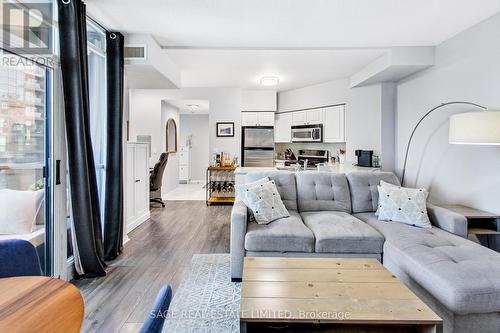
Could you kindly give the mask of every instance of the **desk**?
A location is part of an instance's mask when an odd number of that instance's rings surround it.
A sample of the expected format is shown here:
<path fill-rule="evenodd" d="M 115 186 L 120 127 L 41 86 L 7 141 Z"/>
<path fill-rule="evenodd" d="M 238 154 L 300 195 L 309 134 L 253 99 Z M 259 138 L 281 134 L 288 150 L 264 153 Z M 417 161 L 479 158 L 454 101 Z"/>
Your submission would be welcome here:
<path fill-rule="evenodd" d="M 40 276 L 29 276 L 25 277 L 0 278 L 0 332 L 24 332 L 51 333 L 62 332 L 66 333 L 79 332 L 82 324 L 84 313 L 84 302 L 79 290 L 74 285 L 59 279 Z"/>
<path fill-rule="evenodd" d="M 464 216 L 468 221 L 468 238 L 477 239 L 481 244 L 500 252 L 500 227 L 500 214 L 498 214 L 487 212 L 461 205 L 443 205 L 442 207 Z"/>

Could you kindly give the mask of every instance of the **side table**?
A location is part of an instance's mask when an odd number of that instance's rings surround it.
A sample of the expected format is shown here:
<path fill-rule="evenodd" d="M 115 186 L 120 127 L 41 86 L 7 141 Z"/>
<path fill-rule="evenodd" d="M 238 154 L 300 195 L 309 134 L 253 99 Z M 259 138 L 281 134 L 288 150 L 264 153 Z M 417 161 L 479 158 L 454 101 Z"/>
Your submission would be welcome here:
<path fill-rule="evenodd" d="M 442 207 L 464 216 L 468 222 L 468 238 L 472 240 L 477 241 L 484 246 L 500 252 L 500 214 L 497 214 L 483 211 L 462 205 L 442 205 Z"/>

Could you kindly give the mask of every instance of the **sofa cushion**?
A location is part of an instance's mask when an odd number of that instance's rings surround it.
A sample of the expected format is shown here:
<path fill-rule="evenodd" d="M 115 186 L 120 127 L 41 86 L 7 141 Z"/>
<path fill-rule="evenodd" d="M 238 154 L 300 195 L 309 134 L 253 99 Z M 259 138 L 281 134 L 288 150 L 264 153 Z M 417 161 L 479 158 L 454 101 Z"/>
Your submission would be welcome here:
<path fill-rule="evenodd" d="M 313 211 L 341 211 L 351 213 L 351 204 L 349 190 L 345 174 L 337 174 L 329 172 L 308 171 L 296 173 L 298 207 L 300 212 Z"/>
<path fill-rule="evenodd" d="M 384 257 L 414 280 L 449 309 L 458 314 L 500 312 L 500 254 L 478 244 L 434 227 L 430 229 L 423 229 L 397 223 L 390 223 L 379 221 L 373 213 L 356 214 L 354 215 L 372 226 L 385 236 Z"/>
<path fill-rule="evenodd" d="M 349 214 L 344 212 L 324 211 L 320 212 L 305 212 L 301 213 L 305 225 L 311 229 L 315 238 L 315 252 L 320 253 L 382 253 L 384 240 L 383 236 L 367 224 Z"/>
<path fill-rule="evenodd" d="M 297 189 L 295 175 L 293 172 L 285 171 L 270 171 L 266 172 L 251 172 L 246 175 L 246 181 L 250 182 L 255 181 L 267 177 L 275 182 L 276 187 L 277 187 L 282 200 L 286 208 L 289 210 L 297 211 Z"/>
<path fill-rule="evenodd" d="M 372 172 L 360 171 L 358 172 L 352 172 L 346 175 L 348 182 L 350 191 L 352 211 L 353 213 L 374 212 L 376 211 L 378 203 L 378 192 L 377 187 L 380 183 L 381 180 L 395 185 L 399 185 L 399 179 L 391 172 Z"/>
<path fill-rule="evenodd" d="M 305 226 L 299 214 L 294 211 L 290 211 L 290 217 L 278 219 L 266 225 L 260 225 L 255 222 L 248 223 L 245 239 L 245 249 L 248 251 L 254 251 L 261 252 L 266 251 L 289 252 L 314 252 L 314 237 L 312 231 Z"/>

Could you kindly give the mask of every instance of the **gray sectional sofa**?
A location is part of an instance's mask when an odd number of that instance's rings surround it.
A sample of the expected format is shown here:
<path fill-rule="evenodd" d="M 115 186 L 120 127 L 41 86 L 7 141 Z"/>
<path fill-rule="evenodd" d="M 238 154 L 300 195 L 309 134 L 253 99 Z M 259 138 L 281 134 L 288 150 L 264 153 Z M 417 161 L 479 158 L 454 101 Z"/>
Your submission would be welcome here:
<path fill-rule="evenodd" d="M 377 186 L 381 180 L 394 184 L 400 183 L 393 173 L 377 172 L 352 172 L 347 175 L 313 171 L 295 173 L 284 171 L 250 173 L 246 181 L 253 181 L 266 176 L 275 181 L 283 201 L 291 216 L 263 225 L 248 221 L 249 212 L 244 203 L 237 201 L 233 207 L 231 219 L 231 277 L 233 281 L 241 281 L 244 256 L 338 257 L 362 257 L 378 259 L 444 319 L 444 332 L 455 332 L 460 333 L 473 332 L 500 333 L 500 254 L 466 239 L 467 233 L 467 222 L 464 217 L 440 207 L 429 205 L 428 211 L 433 227 L 429 229 L 423 229 L 399 223 L 379 221 L 374 213 L 378 202 Z"/>

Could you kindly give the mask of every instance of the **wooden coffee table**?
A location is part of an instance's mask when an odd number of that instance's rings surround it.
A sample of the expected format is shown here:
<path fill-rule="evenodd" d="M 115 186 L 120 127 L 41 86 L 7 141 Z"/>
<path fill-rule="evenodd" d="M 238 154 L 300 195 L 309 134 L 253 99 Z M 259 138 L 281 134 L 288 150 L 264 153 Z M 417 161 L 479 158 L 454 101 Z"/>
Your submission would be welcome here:
<path fill-rule="evenodd" d="M 380 263 L 376 259 L 326 258 L 284 258 L 246 257 L 244 263 L 240 313 L 240 333 L 251 332 L 419 332 L 442 332 L 442 319 L 437 315 Z"/>

